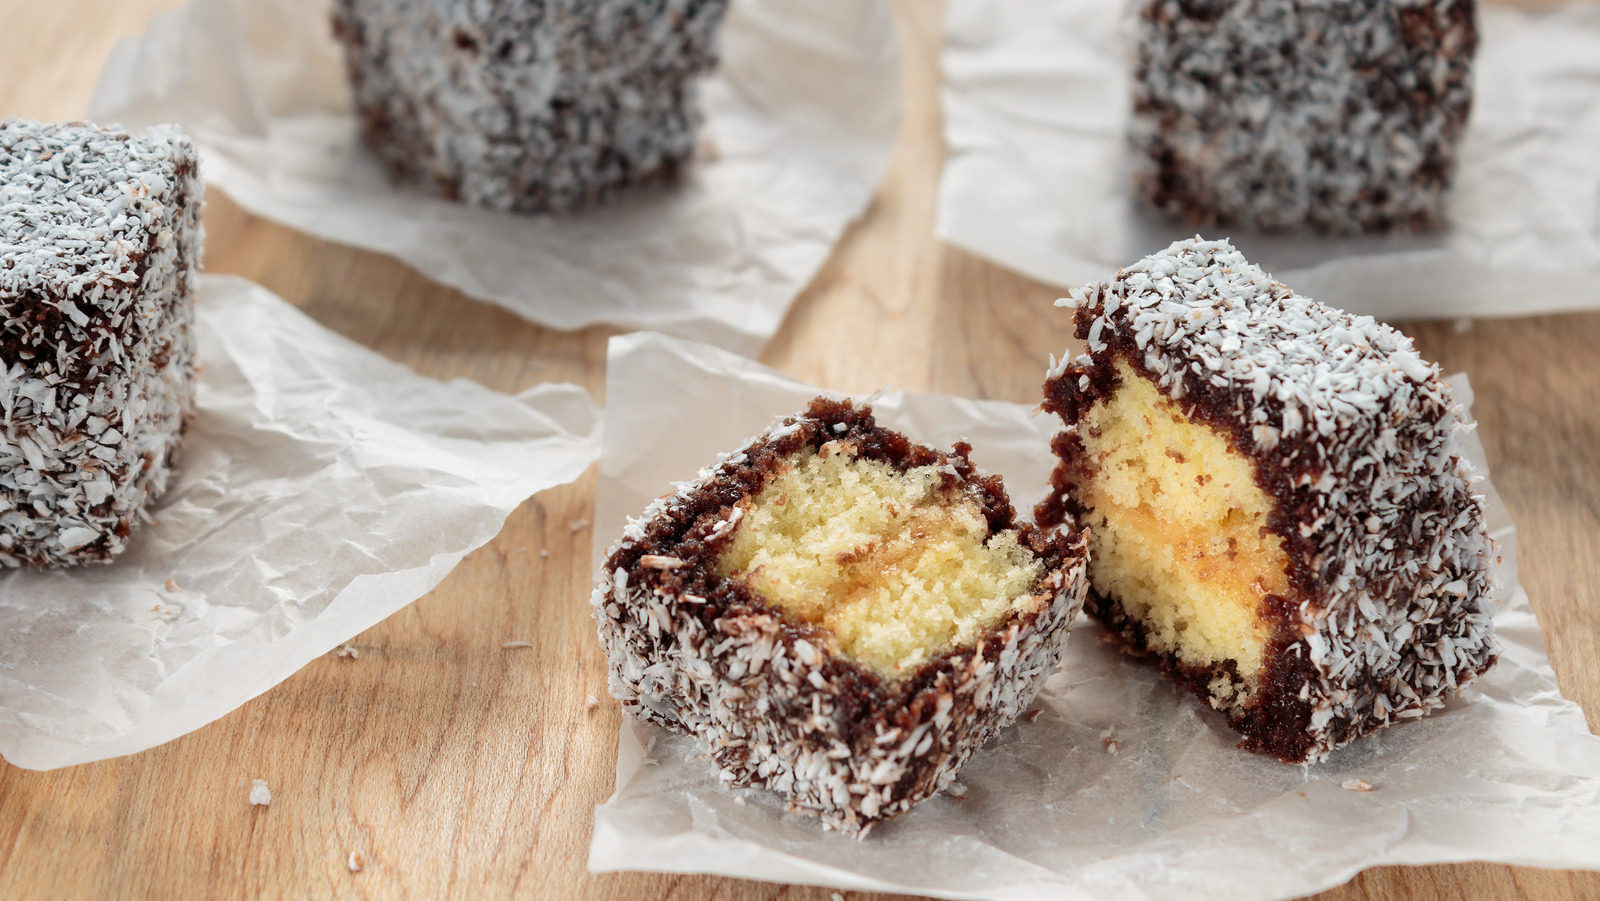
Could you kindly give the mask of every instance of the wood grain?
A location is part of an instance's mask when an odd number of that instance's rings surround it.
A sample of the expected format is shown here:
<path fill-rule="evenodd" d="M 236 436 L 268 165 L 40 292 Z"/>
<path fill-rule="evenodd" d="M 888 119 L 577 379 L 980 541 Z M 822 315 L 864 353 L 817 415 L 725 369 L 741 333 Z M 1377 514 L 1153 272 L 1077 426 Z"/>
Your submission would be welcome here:
<path fill-rule="evenodd" d="M 590 533 L 568 525 L 591 515 L 593 476 L 528 500 L 489 546 L 470 556 L 432 593 L 355 639 L 359 659 L 327 657 L 212 725 L 146 753 L 43 774 L 0 764 L 0 898 L 437 897 L 827 899 L 829 889 L 650 874 L 589 875 L 584 866 L 593 807 L 611 792 L 619 711 L 609 702 L 588 711 L 585 696 L 604 696 L 604 671 L 586 606 Z M 801 298 L 762 358 L 799 377 L 830 388 L 867 392 L 885 384 L 1025 402 L 1036 400 L 1043 358 L 1067 342 L 1067 326 L 1048 304 L 1060 292 L 939 244 L 932 236 L 935 186 L 943 154 L 936 97 L 940 8 L 924 0 L 896 0 L 906 51 L 904 124 L 891 171 L 872 204 Z M 1478 391 L 1477 413 L 1495 477 L 1521 528 L 1521 569 L 1564 692 L 1593 712 L 1600 706 L 1600 313 L 1481 322 L 1465 333 L 1437 322 L 1409 326 L 1425 356 L 1470 374 Z M 332 328 L 430 375 L 468 377 L 506 391 L 548 380 L 573 380 L 603 395 L 605 328 L 569 334 L 542 329 L 431 283 L 393 259 L 327 243 L 250 216 L 215 191 L 206 206 L 208 268 L 260 281 Z M 179 0 L 0 2 L 0 114 L 66 119 L 82 113 L 110 45 Z M 1600 898 L 1600 875 L 1478 864 L 1369 870 L 1321 899 Z M 268 779 L 275 798 L 267 809 L 244 803 L 252 778 Z M 361 873 L 346 866 L 352 850 L 365 858 Z"/>

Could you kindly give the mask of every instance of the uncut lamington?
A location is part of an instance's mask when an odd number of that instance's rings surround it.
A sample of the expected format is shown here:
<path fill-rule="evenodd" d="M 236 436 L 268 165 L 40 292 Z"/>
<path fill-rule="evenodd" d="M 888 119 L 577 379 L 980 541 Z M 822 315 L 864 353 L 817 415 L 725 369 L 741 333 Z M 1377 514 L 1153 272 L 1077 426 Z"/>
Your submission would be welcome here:
<path fill-rule="evenodd" d="M 1474 470 L 1462 455 L 1460 437 L 1470 427 L 1449 386 L 1397 329 L 1301 297 L 1251 264 L 1226 241 L 1180 241 L 1068 299 L 1087 354 L 1052 364 L 1044 404 L 1067 423 L 1052 445 L 1060 458 L 1049 498 L 1035 513 L 1041 524 L 1075 516 L 1096 536 L 1087 609 L 1131 651 L 1153 659 L 1167 675 L 1224 713 L 1247 749 L 1290 762 L 1315 762 L 1354 738 L 1431 712 L 1494 664 L 1494 551 Z M 1217 509 L 1215 521 L 1179 512 Z M 1262 661 L 1258 671 L 1246 672 L 1246 657 Z"/>
<path fill-rule="evenodd" d="M 1477 44 L 1475 0 L 1142 0 L 1138 12 L 1131 137 L 1134 191 L 1148 206 L 1186 218 L 1194 225 L 1239 224 L 1271 230 L 1303 226 L 1334 233 L 1426 230 L 1439 226 L 1472 98 L 1472 62 Z"/>
<path fill-rule="evenodd" d="M 696 103 L 696 79 L 717 65 L 715 35 L 727 9 L 726 0 L 336 0 L 333 16 L 334 33 L 342 44 L 364 140 L 396 177 L 473 205 L 517 211 L 564 210 L 594 201 L 618 189 L 673 179 L 692 153 L 701 117 Z"/>
<path fill-rule="evenodd" d="M 0 566 L 9 567 L 107 561 L 126 547 L 132 527 L 167 486 L 181 437 L 194 406 L 193 301 L 201 248 L 200 212 L 202 188 L 195 151 L 188 138 L 172 127 L 156 127 L 139 134 L 83 123 L 50 124 L 13 119 L 0 123 L 0 458 Z"/>
<path fill-rule="evenodd" d="M 610 666 L 610 690 L 633 715 L 694 737 L 727 786 L 763 786 L 786 797 L 790 810 L 820 817 L 825 826 L 862 836 L 877 822 L 906 811 L 948 786 L 962 764 L 1025 710 L 1061 658 L 1071 622 L 1084 601 L 1087 536 L 1080 532 L 1018 527 L 1000 480 L 976 472 L 962 443 L 951 454 L 922 446 L 877 425 L 869 409 L 819 398 L 808 410 L 773 427 L 648 507 L 609 552 L 591 601 Z M 755 570 L 719 572 L 739 549 L 742 531 L 764 515 L 759 497 L 784 484 L 784 470 L 811 454 L 846 454 L 929 480 L 937 494 L 970 500 L 983 519 L 987 546 L 1014 541 L 1039 569 L 1036 577 L 1000 616 L 967 638 L 958 637 L 899 669 L 874 664 L 868 654 L 852 653 L 847 631 L 827 618 L 809 618 L 790 600 L 777 600 Z M 939 529 L 910 526 L 904 536 L 890 534 L 835 559 L 839 570 L 858 564 L 868 580 L 896 565 L 879 557 L 902 540 L 938 543 Z M 770 502 L 781 507 L 801 503 L 786 489 Z M 920 522 L 901 507 L 902 523 Z M 766 541 L 760 530 L 744 538 Z M 910 573 L 925 571 L 902 561 Z"/>

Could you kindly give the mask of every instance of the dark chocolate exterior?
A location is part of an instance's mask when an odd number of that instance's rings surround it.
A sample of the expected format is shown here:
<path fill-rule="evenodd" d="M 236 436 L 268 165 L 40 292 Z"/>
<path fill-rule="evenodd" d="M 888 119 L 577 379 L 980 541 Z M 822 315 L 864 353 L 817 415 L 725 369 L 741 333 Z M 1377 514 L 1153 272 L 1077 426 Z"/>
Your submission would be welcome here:
<path fill-rule="evenodd" d="M 1185 217 L 1198 227 L 1237 223 L 1271 230 L 1303 226 L 1338 233 L 1422 230 L 1438 227 L 1472 100 L 1472 61 L 1477 43 L 1474 0 L 1381 0 L 1311 4 L 1294 0 L 1145 0 L 1140 8 L 1131 128 L 1135 194 L 1154 208 Z"/>
<path fill-rule="evenodd" d="M 1089 467 L 1073 428 L 1093 404 L 1117 388 L 1113 360 L 1121 359 L 1178 405 L 1189 419 L 1216 429 L 1254 463 L 1258 485 L 1276 502 L 1267 527 L 1283 540 L 1293 598 L 1268 597 L 1262 609 L 1274 632 L 1258 706 L 1229 715 L 1246 748 L 1289 762 L 1319 761 L 1338 746 L 1390 723 L 1423 715 L 1494 664 L 1492 551 L 1481 498 L 1471 490 L 1478 478 L 1461 456 L 1457 435 L 1468 426 L 1447 385 L 1399 332 L 1368 317 L 1351 316 L 1298 296 L 1251 265 L 1227 243 L 1196 240 L 1179 243 L 1073 295 L 1077 333 L 1091 353 L 1052 365 L 1044 406 L 1069 426 L 1052 444 L 1060 459 L 1051 494 L 1035 513 L 1043 524 L 1083 510 L 1074 493 Z M 1173 679 L 1205 697 L 1205 685 L 1224 668 L 1191 668 L 1150 648 L 1116 603 L 1092 590 L 1086 608 L 1136 652 L 1153 657 Z"/>
<path fill-rule="evenodd" d="M 715 38 L 728 0 L 335 0 L 333 31 L 342 44 L 364 139 L 396 177 L 473 205 L 521 211 L 563 210 L 595 201 L 615 190 L 673 179 L 692 152 L 699 123 L 694 81 L 716 65 Z"/>
<path fill-rule="evenodd" d="M 947 455 L 877 426 L 868 408 L 818 398 L 805 413 L 782 422 L 672 494 L 653 503 L 611 550 L 593 596 L 601 642 L 609 655 L 611 692 L 639 717 L 696 737 L 729 784 L 767 787 L 788 797 L 792 810 L 819 816 L 827 826 L 858 834 L 943 789 L 969 757 L 1024 711 L 1056 665 L 1086 587 L 1087 533 L 1021 526 L 1019 538 L 1047 567 L 1027 608 L 1011 612 L 975 645 L 956 647 L 892 683 L 837 653 L 830 632 L 792 619 L 751 591 L 741 579 L 718 577 L 715 563 L 743 515 L 738 503 L 758 493 L 793 452 L 837 439 L 853 446 L 855 454 L 905 468 L 935 464 L 943 474 L 942 491 L 962 491 L 982 505 L 993 531 L 1014 527 L 1014 513 L 998 478 L 975 472 L 963 444 Z"/>

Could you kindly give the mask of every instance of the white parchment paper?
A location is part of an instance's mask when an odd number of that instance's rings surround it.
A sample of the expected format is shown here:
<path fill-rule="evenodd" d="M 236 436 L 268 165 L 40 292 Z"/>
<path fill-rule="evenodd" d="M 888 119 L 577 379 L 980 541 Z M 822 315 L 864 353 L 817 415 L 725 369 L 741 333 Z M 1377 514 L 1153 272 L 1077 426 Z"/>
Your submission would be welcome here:
<path fill-rule="evenodd" d="M 617 791 L 597 812 L 589 868 L 695 872 L 957 898 L 1018 899 L 1260 899 L 1294 897 L 1338 884 L 1367 866 L 1481 859 L 1536 866 L 1600 868 L 1600 738 L 1589 734 L 1582 711 L 1558 692 L 1526 594 L 1515 581 L 1515 534 L 1505 508 L 1487 482 L 1493 532 L 1503 548 L 1505 595 L 1495 619 L 1503 649 L 1499 666 L 1442 712 L 1361 740 L 1307 770 L 1236 750 L 1237 737 L 1219 717 L 1101 640 L 1101 628 L 1082 617 L 1075 626 L 1064 662 L 1039 699 L 1040 717 L 1009 728 L 959 773 L 966 799 L 939 796 L 858 841 L 822 830 L 814 819 L 786 815 L 777 797 L 761 790 L 727 791 L 687 739 L 627 720 L 620 738 Z M 817 394 L 814 389 L 717 350 L 649 334 L 612 339 L 596 531 L 597 556 L 649 500 Z M 875 405 L 884 423 L 944 447 L 967 435 L 979 466 L 1002 474 L 1019 509 L 1043 496 L 1051 463 L 1046 443 L 1060 421 L 1012 404 L 890 392 Z M 1370 793 L 1340 787 L 1353 778 L 1371 782 Z M 1457 396 L 1470 403 L 1471 388 L 1457 376 Z M 1482 447 L 1473 437 L 1470 452 L 1482 467 Z"/>
<path fill-rule="evenodd" d="M 430 591 L 466 554 L 494 537 L 512 510 L 537 491 L 577 478 L 599 455 L 600 411 L 581 387 L 543 384 L 512 397 L 469 381 L 427 379 L 322 327 L 261 287 L 237 278 L 202 275 L 198 315 L 198 409 L 182 448 L 177 479 L 114 563 L 61 570 L 17 570 L 0 575 L 0 755 L 19 767 L 48 769 L 141 751 L 209 723 L 278 683 L 310 661 Z"/>
<path fill-rule="evenodd" d="M 701 90 L 706 119 L 700 150 L 682 185 L 627 194 L 593 209 L 557 216 L 512 214 L 475 209 L 393 185 L 360 141 L 339 50 L 330 33 L 328 0 L 195 0 L 189 7 L 155 18 L 145 36 L 119 44 L 101 76 L 89 117 L 130 127 L 176 121 L 196 138 L 206 180 L 252 212 L 327 239 L 395 256 L 431 278 L 543 325 L 569 330 L 600 323 L 680 334 L 753 353 L 776 331 L 791 301 L 816 272 L 848 222 L 864 209 L 885 170 L 897 128 L 899 60 L 889 7 L 878 0 L 736 0 L 721 34 L 722 66 Z"/>
<path fill-rule="evenodd" d="M 1448 229 L 1438 235 L 1339 239 L 1313 235 L 1265 236 L 1242 229 L 1213 229 L 1206 237 L 1229 237 L 1250 259 L 1302 294 L 1359 313 L 1387 318 L 1509 316 L 1600 306 L 1600 3 L 1584 1 L 1541 16 L 1480 3 L 1481 48 L 1476 65 L 1476 96 L 1448 212 Z M 1071 287 L 1107 278 L 1118 268 L 1194 233 L 1193 227 L 1145 212 L 1130 200 L 1124 138 L 1130 96 L 1127 0 L 952 0 L 947 4 L 942 99 L 948 156 L 939 190 L 939 237 L 1040 280 Z"/>

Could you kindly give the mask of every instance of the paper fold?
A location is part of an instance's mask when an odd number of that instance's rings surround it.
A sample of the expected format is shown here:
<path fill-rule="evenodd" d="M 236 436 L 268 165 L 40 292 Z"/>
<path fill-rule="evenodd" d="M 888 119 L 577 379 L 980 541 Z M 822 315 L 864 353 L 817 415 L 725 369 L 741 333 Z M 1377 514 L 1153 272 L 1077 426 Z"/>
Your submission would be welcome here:
<path fill-rule="evenodd" d="M 0 573 L 0 754 L 17 767 L 48 769 L 141 751 L 209 723 L 280 682 L 308 662 L 429 592 L 464 556 L 496 535 L 510 512 L 535 492 L 576 479 L 599 455 L 600 410 L 579 386 L 543 384 L 511 397 L 466 380 L 430 380 L 324 328 L 257 285 L 232 277 L 202 276 L 197 318 L 199 408 L 184 440 L 175 482 L 151 510 L 156 521 L 138 526 L 128 550 L 109 565 Z"/>

